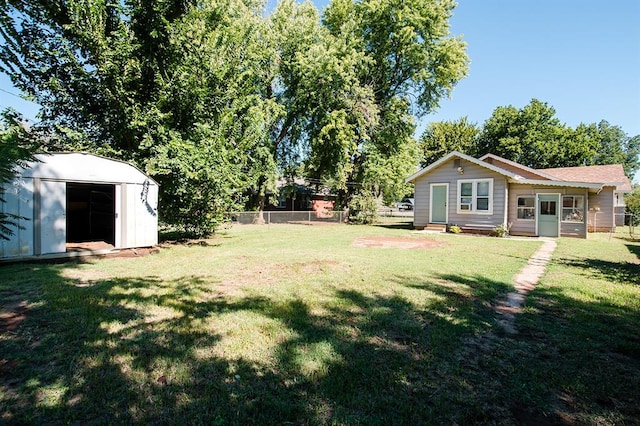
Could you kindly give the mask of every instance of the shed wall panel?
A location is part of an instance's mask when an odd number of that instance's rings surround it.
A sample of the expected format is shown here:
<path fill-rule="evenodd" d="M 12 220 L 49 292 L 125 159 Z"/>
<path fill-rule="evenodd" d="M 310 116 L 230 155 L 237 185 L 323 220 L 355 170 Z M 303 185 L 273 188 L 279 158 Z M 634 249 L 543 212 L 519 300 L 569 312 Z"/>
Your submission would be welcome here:
<path fill-rule="evenodd" d="M 145 190 L 145 185 L 137 184 L 126 184 L 123 193 L 123 197 L 125 205 L 123 209 L 123 215 L 125 223 L 122 224 L 124 231 L 122 240 L 123 242 L 122 248 L 152 246 L 157 244 L 157 229 L 158 221 L 157 216 L 158 186 L 151 184 Z"/>
<path fill-rule="evenodd" d="M 36 254 L 64 253 L 66 250 L 66 182 L 50 181 L 42 181 L 39 194 L 40 200 L 39 204 L 40 209 L 41 245 L 40 243 L 41 253 Z"/>
<path fill-rule="evenodd" d="M 416 181 L 414 189 L 414 227 L 423 228 L 427 226 L 429 218 L 429 182 L 427 178 L 422 178 Z"/>
<path fill-rule="evenodd" d="M 0 240 L 0 258 L 7 258 L 33 255 L 33 179 L 17 179 L 1 188 L 5 202 L 0 205 L 0 211 L 22 217 L 22 219 L 18 220 L 19 228 L 11 227 L 14 233 L 9 240 Z"/>

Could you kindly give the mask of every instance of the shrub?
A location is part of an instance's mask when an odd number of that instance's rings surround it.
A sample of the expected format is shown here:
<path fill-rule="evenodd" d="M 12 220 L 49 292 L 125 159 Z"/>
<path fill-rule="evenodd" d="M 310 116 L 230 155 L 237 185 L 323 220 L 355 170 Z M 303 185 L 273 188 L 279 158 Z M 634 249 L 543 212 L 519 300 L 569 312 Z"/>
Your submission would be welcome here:
<path fill-rule="evenodd" d="M 378 216 L 377 211 L 378 206 L 377 201 L 374 196 L 368 193 L 362 193 L 353 196 L 349 204 L 349 221 L 353 223 L 362 224 L 369 224 L 374 223 Z"/>
<path fill-rule="evenodd" d="M 493 228 L 493 230 L 492 234 L 498 237 L 503 238 L 509 236 L 510 229 L 512 225 L 512 223 L 507 223 L 509 224 L 502 224 Z"/>
<path fill-rule="evenodd" d="M 449 232 L 456 234 L 458 234 L 462 232 L 462 230 L 459 226 L 454 224 L 449 227 Z"/>

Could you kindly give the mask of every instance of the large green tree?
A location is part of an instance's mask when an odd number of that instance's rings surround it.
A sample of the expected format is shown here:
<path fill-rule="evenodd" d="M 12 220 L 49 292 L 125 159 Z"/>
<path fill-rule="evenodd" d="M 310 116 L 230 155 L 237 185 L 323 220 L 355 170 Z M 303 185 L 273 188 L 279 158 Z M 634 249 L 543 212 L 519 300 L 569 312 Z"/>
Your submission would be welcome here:
<path fill-rule="evenodd" d="M 309 177 L 327 179 L 350 196 L 356 187 L 391 197 L 406 190 L 402 179 L 415 163 L 414 116 L 430 112 L 466 73 L 468 62 L 463 41 L 449 35 L 448 22 L 455 4 L 449 0 L 419 0 L 410 4 L 397 0 L 336 0 L 328 7 L 324 22 L 311 3 L 298 4 L 292 0 L 284 0 L 266 17 L 262 0 L 126 0 L 114 3 L 97 0 L 1 0 L 0 5 L 0 67 L 22 91 L 42 105 L 40 116 L 56 149 L 87 150 L 136 162 L 161 183 L 160 219 L 196 233 L 208 233 L 222 218 L 225 213 L 245 203 L 260 208 L 269 189 L 273 189 L 276 174 L 302 170 Z"/>
<path fill-rule="evenodd" d="M 478 141 L 477 141 L 480 130 L 477 125 L 468 121 L 467 117 L 462 117 L 460 120 L 451 121 L 433 122 L 429 124 L 420 138 L 420 146 L 422 158 L 420 166 L 424 167 L 432 163 L 452 151 L 458 151 L 472 156 L 476 155 Z"/>
<path fill-rule="evenodd" d="M 626 206 L 626 213 L 630 215 L 626 222 L 629 224 L 637 226 L 640 225 L 640 184 L 636 183 L 633 187 L 631 192 L 625 195 L 624 199 Z"/>
<path fill-rule="evenodd" d="M 632 177 L 640 168 L 640 136 L 629 137 L 619 126 L 614 126 L 603 120 L 597 124 L 581 124 L 574 128 L 561 123 L 555 114 L 555 109 L 547 104 L 533 98 L 530 103 L 519 109 L 513 106 L 498 106 L 477 132 L 476 128 L 466 122 L 466 117 L 454 122 L 440 122 L 430 123 L 421 139 L 422 157 L 422 164 L 427 165 L 454 149 L 476 157 L 491 153 L 533 168 L 546 168 L 612 164 L 622 164 L 628 177 Z"/>
<path fill-rule="evenodd" d="M 477 155 L 492 153 L 534 168 L 544 168 L 610 164 L 623 164 L 627 176 L 633 176 L 640 167 L 640 136 L 630 137 L 618 126 L 613 126 L 604 120 L 597 124 L 580 124 L 574 129 L 560 122 L 555 115 L 555 110 L 546 103 L 533 99 L 529 104 L 520 109 L 513 106 L 498 107 L 484 124 L 480 133 Z"/>
<path fill-rule="evenodd" d="M 356 130 L 353 145 L 357 148 L 350 158 L 350 173 L 348 179 L 358 184 L 363 190 L 381 193 L 389 200 L 399 196 L 406 191 L 401 179 L 412 171 L 418 156 L 417 144 L 413 137 L 415 129 L 415 117 L 420 117 L 436 108 L 440 99 L 450 93 L 458 81 L 466 76 L 468 65 L 465 44 L 460 38 L 450 36 L 449 21 L 455 6 L 453 1 L 418 0 L 410 2 L 399 0 L 334 0 L 326 10 L 323 22 L 333 36 L 343 41 L 344 47 L 364 57 L 355 70 L 360 89 L 376 108 L 367 110 L 367 117 L 374 111 L 378 114 L 377 125 L 365 133 L 359 126 Z"/>
<path fill-rule="evenodd" d="M 237 0 L 195 2 L 170 0 L 110 3 L 99 0 L 86 0 L 21 2 L 9 0 L 0 4 L 0 32 L 6 42 L 0 49 L 0 62 L 17 86 L 41 104 L 42 125 L 48 127 L 53 140 L 61 141 L 55 148 L 83 149 L 134 161 L 161 183 L 160 213 L 162 220 L 198 234 L 209 233 L 228 211 L 240 205 L 240 194 L 248 188 L 263 187 L 265 181 L 273 180 L 276 168 L 269 146 L 269 131 L 279 114 L 278 105 L 265 94 L 274 77 L 275 50 L 271 46 L 261 2 Z"/>
<path fill-rule="evenodd" d="M 579 164 L 583 163 L 593 155 L 595 148 L 589 139 L 574 139 L 570 128 L 561 123 L 555 115 L 555 109 L 546 103 L 533 99 L 529 104 L 520 109 L 513 106 L 499 107 L 495 109 L 492 115 L 484 124 L 479 138 L 477 154 L 481 156 L 488 153 L 494 154 L 533 168 L 542 168 L 561 167 L 567 164 L 567 152 L 574 153 L 571 161 Z"/>
<path fill-rule="evenodd" d="M 603 120 L 596 125 L 592 125 L 592 128 L 596 128 L 597 150 L 588 163 L 593 165 L 602 164 L 622 164 L 628 177 L 633 177 L 640 168 L 640 134 L 633 137 L 628 136 L 619 126 L 611 125 L 607 121 Z"/>

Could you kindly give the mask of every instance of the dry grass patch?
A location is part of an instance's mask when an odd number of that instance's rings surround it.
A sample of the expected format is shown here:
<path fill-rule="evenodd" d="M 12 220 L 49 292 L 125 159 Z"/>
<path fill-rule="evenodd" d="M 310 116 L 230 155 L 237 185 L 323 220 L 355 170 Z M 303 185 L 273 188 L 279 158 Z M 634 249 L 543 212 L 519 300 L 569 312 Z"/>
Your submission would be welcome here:
<path fill-rule="evenodd" d="M 438 241 L 426 238 L 397 237 L 387 236 L 367 236 L 365 237 L 359 237 L 354 240 L 353 245 L 355 247 L 361 247 L 368 248 L 372 247 L 377 248 L 387 248 L 410 249 L 428 249 L 445 246 L 447 244 L 442 241 Z"/>

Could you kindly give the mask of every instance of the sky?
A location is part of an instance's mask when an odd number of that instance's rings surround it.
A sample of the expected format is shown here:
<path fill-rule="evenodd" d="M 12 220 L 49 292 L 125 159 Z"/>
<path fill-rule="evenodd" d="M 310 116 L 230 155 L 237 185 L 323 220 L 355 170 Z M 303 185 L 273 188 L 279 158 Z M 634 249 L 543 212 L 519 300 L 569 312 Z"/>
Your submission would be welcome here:
<path fill-rule="evenodd" d="M 621 127 L 629 136 L 640 135 L 640 0 L 614 0 L 606 2 L 601 0 L 459 0 L 451 21 L 451 34 L 461 36 L 467 43 L 467 52 L 471 60 L 468 77 L 459 82 L 449 99 L 442 100 L 439 110 L 419 119 L 417 137 L 431 121 L 456 120 L 466 115 L 471 122 L 482 125 L 496 107 L 511 105 L 521 109 L 535 97 L 553 107 L 559 120 L 574 128 L 581 123 L 596 123 L 602 120 Z M 34 119 L 38 106 L 25 101 L 12 94 L 19 94 L 4 74 L 0 74 L 0 108 L 12 106 L 29 118 Z M 321 10 L 327 6 L 329 0 L 315 0 L 314 4 Z M 268 0 L 268 7 L 274 4 L 276 0 Z"/>

